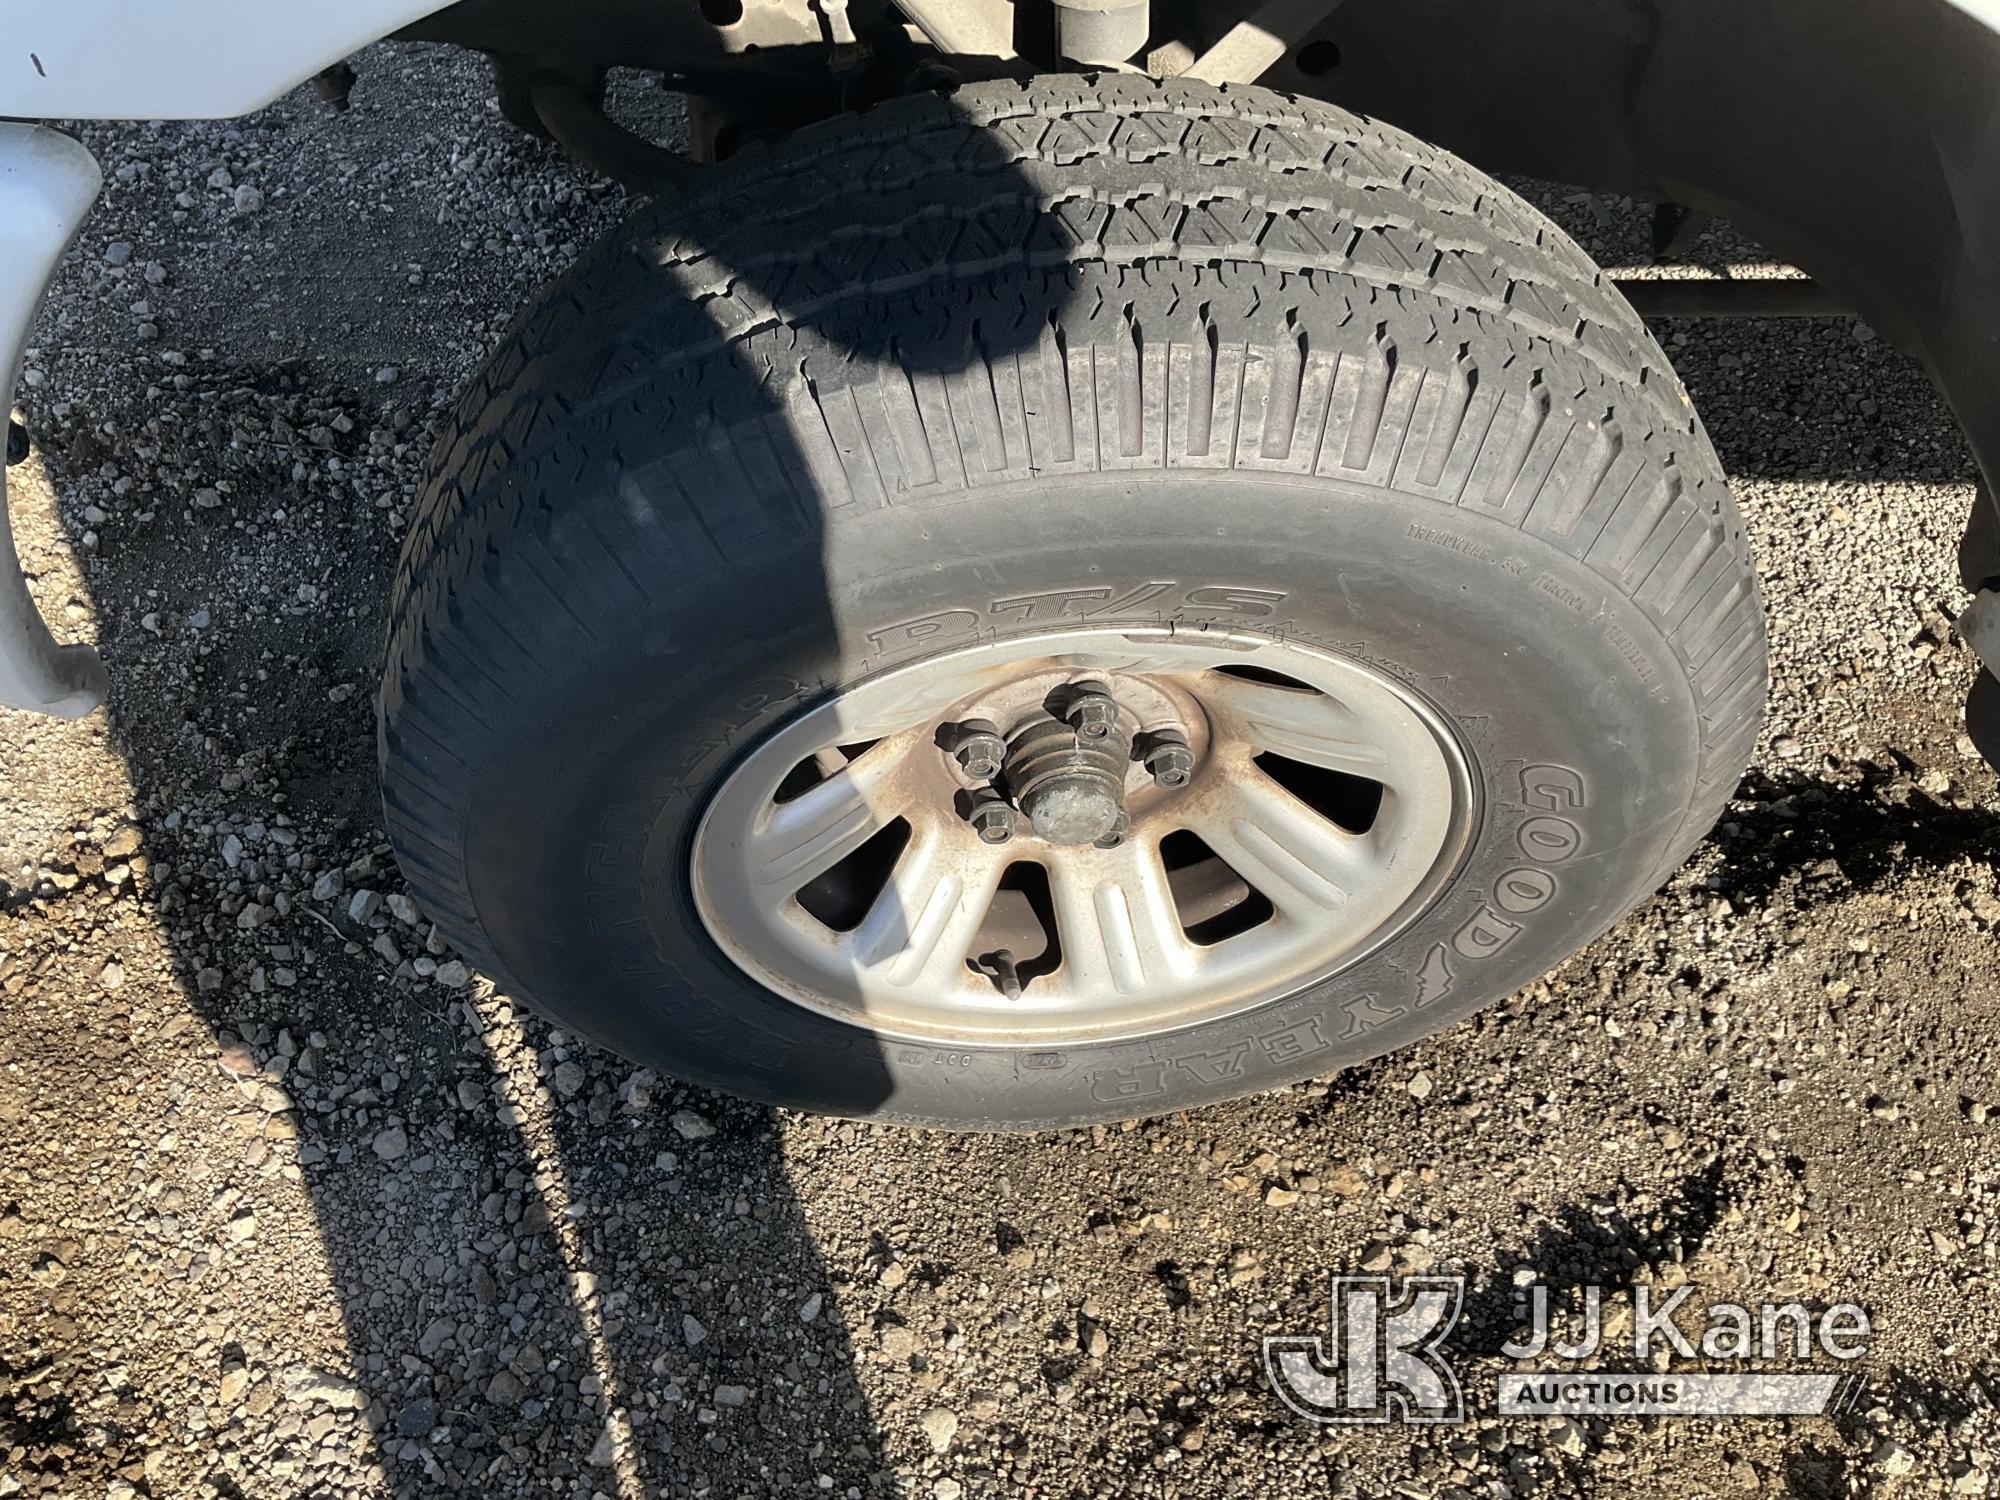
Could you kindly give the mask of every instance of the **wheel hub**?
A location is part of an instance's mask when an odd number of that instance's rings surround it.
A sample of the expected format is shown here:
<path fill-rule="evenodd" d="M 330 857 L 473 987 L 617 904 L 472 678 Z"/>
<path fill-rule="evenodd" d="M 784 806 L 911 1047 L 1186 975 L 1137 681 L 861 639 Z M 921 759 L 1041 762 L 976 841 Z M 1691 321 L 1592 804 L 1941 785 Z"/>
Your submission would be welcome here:
<path fill-rule="evenodd" d="M 719 788 L 698 826 L 689 868 L 696 906 L 715 941 L 746 972 L 793 1002 L 884 1034 L 958 1043 L 1031 1046 L 1156 1034 L 1290 994 L 1361 958 L 1411 921 L 1443 888 L 1476 825 L 1476 790 L 1450 723 L 1402 685 L 1351 659 L 1251 633 L 1128 630 L 1073 630 L 970 646 L 868 679 L 789 723 L 758 746 Z"/>
<path fill-rule="evenodd" d="M 1039 838 L 1059 846 L 1086 845 L 1121 836 L 1126 823 L 1125 790 L 1133 745 L 1109 685 L 1090 683 L 1069 690 L 1061 719 L 1044 710 L 1013 732 L 1002 767 L 1004 783 Z"/>

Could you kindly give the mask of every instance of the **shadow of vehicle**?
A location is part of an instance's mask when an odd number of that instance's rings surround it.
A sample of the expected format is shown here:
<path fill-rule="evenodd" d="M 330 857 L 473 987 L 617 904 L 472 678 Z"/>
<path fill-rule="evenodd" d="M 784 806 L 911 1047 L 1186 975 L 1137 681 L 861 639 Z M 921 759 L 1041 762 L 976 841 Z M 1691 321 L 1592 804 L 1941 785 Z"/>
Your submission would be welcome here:
<path fill-rule="evenodd" d="M 461 977 L 420 910 L 407 915 L 378 819 L 372 707 L 396 544 L 441 417 L 440 396 L 465 376 L 388 279 L 341 300 L 341 340 L 366 358 L 275 357 L 256 316 L 231 307 L 173 332 L 177 362 L 135 355 L 121 388 L 65 382 L 61 354 L 30 412 L 74 523 L 129 478 L 152 519 L 109 530 L 91 574 L 115 687 L 112 721 L 140 792 L 159 917 L 191 1009 L 208 1026 L 245 1102 L 272 1120 L 243 1177 L 253 1198 L 266 1168 L 296 1162 L 313 1208 L 353 1368 L 314 1368 L 275 1349 L 239 1353 L 270 1395 L 238 1421 L 278 1430 L 299 1492 L 310 1492 L 309 1465 L 349 1423 L 365 1429 L 367 1458 L 394 1494 L 878 1493 L 896 1488 L 841 1313 L 842 1273 L 821 1255 L 786 1164 L 788 1152 L 838 1153 L 837 1126 L 707 1095 L 590 1049 Z M 733 426 L 763 426 L 781 474 L 792 461 L 772 403 L 772 365 L 738 364 L 716 402 Z M 1696 395 L 1724 401 L 1766 332 L 1747 325 L 1714 334 L 1695 373 Z M 721 492 L 754 552 L 758 506 L 792 518 L 800 497 L 754 475 Z M 302 277 L 334 276 L 379 227 L 332 220 Z M 522 192 L 549 221 L 603 227 L 592 203 Z M 419 97 L 387 104 L 411 139 L 437 127 Z M 272 143 L 317 191 L 338 179 L 311 177 L 312 138 Z M 216 1467 L 216 1489 L 254 1495 L 283 1480 Z M 921 1356 L 890 1335 L 873 1352 L 899 1372 L 920 1373 Z M 1186 1297 L 1187 1273 L 1162 1258 L 1152 1264 L 1167 1302 Z M 993 1152 L 1030 1183 L 1047 1163 L 1012 1144 Z M 406 195 L 388 216 L 399 244 L 428 207 Z M 1896 472 L 1895 457 L 1847 448 L 1860 473 Z M 172 183 L 130 186 L 170 216 Z M 852 1083 L 857 1110 L 881 1084 L 862 1063 Z M 541 169 L 491 144 L 503 177 Z M 1616 1236 L 1585 1269 L 1629 1263 Z M 425 273 L 434 286 L 453 274 L 448 243 Z M 295 339 L 310 321 L 294 308 L 280 318 Z M 805 601 L 830 628 L 834 600 Z M 1692 1182 L 1687 1213 L 1712 1212 Z M 299 132 L 297 105 L 275 115 Z"/>
<path fill-rule="evenodd" d="M 62 404 L 28 400 L 41 458 L 69 507 L 141 512 L 97 551 L 92 580 L 115 687 L 110 722 L 138 793 L 157 913 L 187 1003 L 208 1029 L 244 1108 L 268 1117 L 243 1163 L 218 1167 L 250 1204 L 295 1164 L 315 1215 L 352 1369 L 268 1345 L 223 1347 L 222 1372 L 243 1372 L 205 1478 L 224 1494 L 304 1478 L 353 1432 L 393 1493 L 872 1494 L 893 1488 L 841 1311 L 841 1287 L 818 1253 L 785 1169 L 787 1142 L 812 1149 L 834 1126 L 698 1091 L 597 1050 L 493 994 L 407 897 L 380 827 L 372 703 L 395 560 L 444 402 L 464 373 L 396 299 L 335 293 L 339 327 L 311 333 L 301 356 L 275 358 L 244 303 L 222 298 L 175 327 L 171 353 L 133 352 L 126 385 L 68 382 L 55 330 L 48 357 Z M 817 556 L 818 521 L 778 407 L 784 386 L 767 341 L 707 375 L 700 425 L 760 430 L 769 462 L 755 474 L 684 466 L 675 479 L 700 512 L 674 539 L 754 567 L 766 544 Z M 338 220 L 292 213 L 287 264 L 258 267 L 257 308 L 365 251 L 373 229 L 329 242 Z M 337 179 L 341 163 L 314 165 L 317 127 L 289 100 L 247 126 L 308 199 Z M 111 213 L 126 221 L 175 220 L 173 184 L 165 173 L 121 177 Z M 859 1050 L 847 1057 L 847 1107 L 864 1114 L 888 1091 L 878 1066 Z M 796 630 L 830 639 L 833 608 L 824 591 L 792 602 Z M 601 227 L 592 197 L 537 196 L 554 223 Z M 564 174 L 537 146 L 510 142 L 500 173 Z M 438 123 L 407 93 L 382 105 L 419 139 Z M 599 584 L 644 591 L 650 559 L 630 553 Z M 849 323 L 788 318 L 796 336 L 842 340 Z M 426 236 L 390 215 L 385 235 L 402 253 Z M 91 127 L 100 152 L 130 143 L 117 127 Z M 922 1362 L 889 1337 L 880 1356 L 895 1366 Z M 270 320 L 295 327 L 306 317 L 288 306 Z M 623 330 L 598 324 L 609 351 Z"/>

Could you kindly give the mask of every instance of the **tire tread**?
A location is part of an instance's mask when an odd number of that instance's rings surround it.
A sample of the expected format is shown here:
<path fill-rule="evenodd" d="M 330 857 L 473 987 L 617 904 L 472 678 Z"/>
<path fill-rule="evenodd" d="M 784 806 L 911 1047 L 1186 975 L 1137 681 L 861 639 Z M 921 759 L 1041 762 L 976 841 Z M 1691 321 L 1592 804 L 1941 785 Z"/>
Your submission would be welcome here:
<path fill-rule="evenodd" d="M 1702 726 L 1701 767 L 1662 873 L 1710 826 L 1735 784 L 1762 715 L 1765 646 L 1755 578 L 1727 482 L 1664 354 L 1633 310 L 1566 235 L 1484 174 L 1385 125 L 1265 91 L 1123 77 L 1055 77 L 915 99 L 803 131 L 760 162 L 722 169 L 680 204 L 641 212 L 524 313 L 457 404 L 414 518 L 393 589 L 379 744 L 389 827 L 412 885 L 477 962 L 498 970 L 464 872 L 463 839 L 480 740 L 510 731 L 523 711 L 513 675 L 557 677 L 643 594 L 812 527 L 812 507 L 893 507 L 902 497 L 1012 482 L 1027 474 L 1184 466 L 1289 471 L 1400 489 L 1521 529 L 1560 549 L 1646 612 L 1679 657 Z M 746 359 L 766 372 L 777 414 L 736 410 L 708 374 Z M 907 356 L 967 323 L 965 377 L 946 380 Z M 832 326 L 891 330 L 875 348 L 842 349 L 823 334 Z M 815 493 L 807 496 L 777 456 L 778 435 L 805 455 Z M 594 485 L 625 497 L 621 505 L 566 506 L 559 497 Z M 674 478 L 676 461 L 698 446 L 706 482 L 697 489 Z M 828 201 L 848 203 L 840 233 L 807 232 Z M 1088 290 L 1098 299 L 1051 319 L 1046 306 Z M 650 437 L 624 441 L 635 405 L 647 410 Z M 1274 332 L 1259 343 L 1224 333 L 1249 321 Z"/>

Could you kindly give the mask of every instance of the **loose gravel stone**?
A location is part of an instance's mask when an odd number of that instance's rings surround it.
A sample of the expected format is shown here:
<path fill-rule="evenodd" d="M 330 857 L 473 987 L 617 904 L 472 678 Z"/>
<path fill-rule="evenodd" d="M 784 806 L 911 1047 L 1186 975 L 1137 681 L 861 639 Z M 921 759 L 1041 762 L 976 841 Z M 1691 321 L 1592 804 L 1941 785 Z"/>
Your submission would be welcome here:
<path fill-rule="evenodd" d="M 111 184 L 51 291 L 18 392 L 36 456 L 7 475 L 15 542 L 57 634 L 107 649 L 116 713 L 71 723 L 0 714 L 0 817 L 0 1411 L 0 1484 L 45 1496 L 764 1496 L 1387 1496 L 1984 1493 L 2000 1448 L 1991 1267 L 2000 1185 L 1992 1038 L 2000 1021 L 2000 797 L 1958 714 L 1973 668 L 1951 624 L 1964 600 L 1952 554 L 1978 475 L 1920 369 L 1850 318 L 1659 326 L 1734 480 L 1774 631 L 1771 728 L 1717 828 L 1641 909 L 1519 994 L 1377 1064 L 1223 1107 L 1116 1127 L 999 1137 L 892 1130 L 731 1102 L 601 1053 L 538 1019 L 453 950 L 407 892 L 380 824 L 371 702 L 392 577 L 448 406 L 531 296 L 633 205 L 497 115 L 484 61 L 429 46 L 368 48 L 350 111 L 331 117 L 306 89 L 243 121 L 78 126 Z M 1708 1424 L 1494 1418 L 1517 1272 L 1538 1266 L 1564 1288 L 1599 1279 L 1869 1308 L 1868 1409 L 1843 1419 Z M 1468 1277 L 1466 1315 L 1449 1343 L 1474 1410 L 1468 1424 L 1364 1432 L 1297 1421 L 1263 1383 L 1261 1337 L 1326 1333 L 1331 1273 Z M 1653 275 L 1647 206 L 1533 189 L 1606 265 Z M 672 98 L 614 75 L 620 117 L 653 120 Z M 1761 252 L 1711 230 L 1701 255 L 1754 274 Z"/>
<path fill-rule="evenodd" d="M 931 1407 L 920 1415 L 919 1424 L 933 1452 L 942 1454 L 950 1448 L 958 1430 L 959 1420 L 957 1413 L 944 1407 Z"/>
<path fill-rule="evenodd" d="M 1892 1476 L 1903 1476 L 1912 1473 L 1918 1465 L 1915 1455 L 1895 1440 L 1885 1438 L 1877 1446 L 1870 1457 L 1871 1466 L 1881 1473 Z"/>
<path fill-rule="evenodd" d="M 703 1140 L 715 1134 L 714 1128 L 706 1118 L 692 1110 L 676 1110 L 670 1117 L 670 1123 L 675 1132 L 684 1139 L 691 1141 Z"/>

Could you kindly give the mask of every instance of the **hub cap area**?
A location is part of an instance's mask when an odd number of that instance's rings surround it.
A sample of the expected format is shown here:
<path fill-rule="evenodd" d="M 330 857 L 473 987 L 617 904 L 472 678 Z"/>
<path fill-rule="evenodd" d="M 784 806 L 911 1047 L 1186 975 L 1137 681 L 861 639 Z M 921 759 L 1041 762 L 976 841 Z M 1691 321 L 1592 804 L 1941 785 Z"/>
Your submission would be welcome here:
<path fill-rule="evenodd" d="M 1379 946 L 1429 904 L 1457 866 L 1478 812 L 1466 755 L 1448 721 L 1399 682 L 1345 656 L 1250 632 L 1073 630 L 970 646 L 878 675 L 803 714 L 758 745 L 717 791 L 698 825 L 689 868 L 695 903 L 711 937 L 744 972 L 791 1001 L 885 1035 L 966 1044 L 1037 1046 L 1153 1035 L 1277 998 L 1323 978 Z"/>

